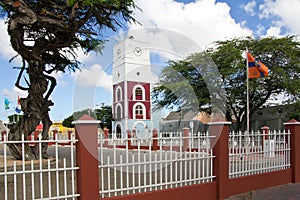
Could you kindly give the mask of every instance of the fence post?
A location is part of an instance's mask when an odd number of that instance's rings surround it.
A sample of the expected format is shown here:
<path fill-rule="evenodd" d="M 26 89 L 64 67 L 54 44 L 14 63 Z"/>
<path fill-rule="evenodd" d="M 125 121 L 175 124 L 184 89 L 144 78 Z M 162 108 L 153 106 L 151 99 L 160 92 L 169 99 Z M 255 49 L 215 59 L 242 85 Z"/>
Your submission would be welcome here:
<path fill-rule="evenodd" d="M 229 127 L 231 123 L 232 122 L 220 121 L 217 121 L 208 123 L 209 125 L 209 130 L 210 136 L 214 136 L 216 138 L 212 138 L 212 142 L 211 143 L 213 150 L 213 154 L 215 157 L 215 159 L 213 163 L 213 174 L 216 176 L 215 181 L 216 179 L 217 190 L 216 188 L 217 193 L 216 195 L 217 199 L 226 199 L 229 195 L 229 152 L 228 145 Z"/>
<path fill-rule="evenodd" d="M 136 129 L 132 129 L 132 130 L 131 134 L 132 138 L 137 138 L 136 131 Z"/>
<path fill-rule="evenodd" d="M 76 130 L 76 137 L 78 141 L 76 145 L 76 163 L 79 168 L 77 171 L 77 190 L 80 195 L 79 200 L 89 200 L 93 199 L 98 200 L 99 198 L 99 186 L 98 163 L 98 145 L 97 132 L 98 124 L 101 122 L 87 115 L 86 114 L 74 122 Z"/>
<path fill-rule="evenodd" d="M 268 126 L 265 126 L 261 127 L 263 138 L 264 140 L 268 140 L 269 138 L 269 127 Z"/>
<path fill-rule="evenodd" d="M 128 144 L 128 149 L 133 149 L 132 145 L 132 141 L 131 137 L 132 139 L 131 131 L 129 130 L 127 130 L 127 136 L 128 142 L 127 140 Z"/>
<path fill-rule="evenodd" d="M 104 142 L 103 146 L 106 147 L 108 147 L 108 143 L 109 133 L 109 129 L 105 128 L 104 129 Z"/>
<path fill-rule="evenodd" d="M 297 122 L 299 121 L 293 119 L 286 123 L 284 123 L 286 132 L 287 131 L 290 131 L 291 135 L 290 134 L 290 138 L 291 158 L 292 178 L 292 183 L 295 183 L 300 182 L 300 122 Z"/>
<path fill-rule="evenodd" d="M 71 144 L 72 136 L 72 130 L 69 130 L 67 131 L 68 135 L 68 140 L 71 140 L 67 143 L 70 145 Z"/>
<path fill-rule="evenodd" d="M 57 130 L 53 130 L 53 140 L 57 140 L 57 135 L 58 131 Z"/>
<path fill-rule="evenodd" d="M 157 129 L 153 129 L 152 133 L 153 131 L 152 139 L 153 137 L 153 145 L 152 150 L 158 150 L 159 149 L 158 144 L 158 130 Z"/>
<path fill-rule="evenodd" d="M 271 129 L 267 126 L 263 126 L 262 128 L 261 126 L 262 134 L 262 149 L 264 152 L 268 151 L 266 148 L 266 142 L 268 141 L 269 137 L 269 129 Z"/>
<path fill-rule="evenodd" d="M 104 138 L 107 139 L 109 138 L 109 129 L 105 128 L 104 128 L 103 132 L 104 130 Z"/>
<path fill-rule="evenodd" d="M 4 135 L 6 135 L 6 131 L 2 131 L 1 136 L 1 140 L 4 141 Z"/>
<path fill-rule="evenodd" d="M 189 145 L 189 139 L 190 141 L 189 132 L 189 128 L 185 127 L 184 129 L 183 127 L 183 141 L 182 152 L 187 151 L 188 151 L 190 146 Z"/>

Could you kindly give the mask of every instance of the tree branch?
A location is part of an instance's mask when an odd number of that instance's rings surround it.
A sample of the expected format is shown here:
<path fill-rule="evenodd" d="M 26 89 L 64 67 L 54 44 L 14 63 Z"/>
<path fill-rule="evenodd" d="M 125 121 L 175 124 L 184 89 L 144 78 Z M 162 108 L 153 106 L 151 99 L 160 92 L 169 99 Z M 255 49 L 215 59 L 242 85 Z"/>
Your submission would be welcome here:
<path fill-rule="evenodd" d="M 253 112 L 254 114 L 254 110 L 255 111 L 260 107 L 268 100 L 271 95 L 273 91 L 274 90 L 268 90 L 267 95 L 260 101 L 261 102 L 257 104 L 254 108 L 250 110 L 250 116 L 251 116 Z"/>
<path fill-rule="evenodd" d="M 54 77 L 44 74 L 45 77 L 49 80 L 50 80 L 51 84 L 49 89 L 44 99 L 47 100 L 49 98 L 53 91 L 56 85 L 57 85 L 56 80 Z"/>
<path fill-rule="evenodd" d="M 17 26 L 17 24 L 27 25 L 34 24 L 37 20 L 37 18 L 35 12 L 27 6 L 27 5 L 24 1 L 21 0 L 14 2 L 14 7 L 17 8 L 17 12 L 16 13 L 12 15 L 11 19 L 14 19 L 9 21 L 11 21 L 9 29 L 12 30 L 16 28 Z M 11 3 L 10 1 L 9 3 Z"/>
<path fill-rule="evenodd" d="M 25 68 L 25 61 L 23 58 L 22 61 L 23 65 L 22 65 L 21 69 L 17 78 L 17 80 L 15 84 L 16 87 L 22 90 L 29 90 L 29 88 L 22 87 L 20 84 L 20 80 Z"/>

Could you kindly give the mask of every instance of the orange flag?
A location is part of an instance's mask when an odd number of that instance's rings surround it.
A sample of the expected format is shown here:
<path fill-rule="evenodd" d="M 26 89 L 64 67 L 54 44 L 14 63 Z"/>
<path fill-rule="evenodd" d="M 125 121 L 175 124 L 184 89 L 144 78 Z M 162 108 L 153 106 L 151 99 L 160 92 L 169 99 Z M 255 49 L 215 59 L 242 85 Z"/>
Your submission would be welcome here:
<path fill-rule="evenodd" d="M 253 56 L 248 52 L 247 53 L 248 71 L 248 77 L 251 78 L 255 78 L 264 77 L 268 76 L 268 67 L 263 64 L 264 63 L 258 62 L 257 62 Z"/>

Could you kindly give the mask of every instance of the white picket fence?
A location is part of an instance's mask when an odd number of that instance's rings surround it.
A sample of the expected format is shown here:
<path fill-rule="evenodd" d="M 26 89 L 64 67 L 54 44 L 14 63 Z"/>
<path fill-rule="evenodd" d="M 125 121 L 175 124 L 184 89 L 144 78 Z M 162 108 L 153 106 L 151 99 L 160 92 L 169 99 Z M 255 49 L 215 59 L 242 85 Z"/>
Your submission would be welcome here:
<path fill-rule="evenodd" d="M 210 135 L 209 137 L 209 132 L 205 132 L 201 133 L 199 132 L 196 134 L 192 135 L 190 131 L 188 138 L 188 148 L 196 149 L 211 148 L 210 143 L 212 137 Z M 182 132 L 162 132 L 160 133 L 161 137 L 159 141 L 159 142 L 163 144 L 160 145 L 167 146 L 180 146 L 184 144 L 182 142 L 184 141 L 181 139 L 185 137 L 182 134 Z"/>
<path fill-rule="evenodd" d="M 165 133 L 159 133 L 158 142 L 159 150 L 155 151 L 151 150 L 154 138 L 144 138 L 100 139 L 100 166 L 99 164 L 101 184 L 100 193 L 102 198 L 136 193 L 159 190 L 213 181 L 215 177 L 213 173 L 213 157 L 211 143 L 212 138 L 208 133 L 200 133 L 186 137 L 180 132 L 175 132 Z M 290 133 L 283 131 L 274 131 L 269 133 L 253 132 L 248 135 L 241 132 L 237 133 L 231 132 L 228 138 L 229 155 L 229 178 L 233 178 L 290 168 Z M 187 140 L 189 144 L 184 148 L 175 148 L 182 147 Z M 129 139 L 131 146 L 136 147 L 133 151 L 128 144 Z M 124 148 L 116 148 L 121 144 Z M 103 144 L 108 143 L 108 147 Z"/>
<path fill-rule="evenodd" d="M 245 134 L 241 132 L 237 133 L 231 132 L 229 136 L 229 174 L 230 178 L 239 177 L 273 171 L 290 168 L 290 132 L 282 131 L 270 131 L 269 133 L 263 132 L 252 132 L 249 134 Z"/>
<path fill-rule="evenodd" d="M 104 138 L 100 133 L 98 140 L 99 150 L 98 154 L 100 185 L 99 197 L 104 198 L 179 187 L 211 182 L 215 180 L 213 172 L 214 157 L 211 139 L 215 139 L 207 133 L 190 134 L 185 136 L 180 132 L 175 133 L 159 133 L 157 137 L 140 138 L 136 137 L 119 139 Z M 17 141 L 8 141 L 4 135 L 4 141 L 0 141 L 0 199 L 76 199 L 81 195 L 77 193 L 76 184 L 76 172 L 78 168 L 75 163 L 75 145 L 77 141 L 74 137 L 63 139 L 70 145 L 60 146 L 62 138 L 55 140 L 41 141 L 41 139 L 34 141 L 40 150 L 44 142 L 53 144 L 47 151 L 53 158 L 45 160 L 41 157 L 36 161 L 25 161 L 25 154 L 22 161 L 13 161 L 8 149 L 8 144 Z M 229 163 L 229 178 L 240 177 L 290 168 L 290 133 L 285 131 L 274 131 L 268 133 L 252 132 L 248 134 L 231 132 L 228 137 Z M 33 142 L 25 140 L 24 135 L 18 143 L 22 144 L 23 150 L 26 143 Z"/>
<path fill-rule="evenodd" d="M 191 148 L 186 149 L 180 148 L 174 149 L 184 143 L 184 140 L 188 140 L 191 138 L 179 136 L 166 138 L 160 136 L 157 138 L 138 138 L 122 139 L 126 148 L 117 148 L 120 139 L 100 139 L 100 152 L 99 159 L 100 163 L 99 167 L 100 171 L 100 194 L 102 198 L 159 190 L 209 182 L 213 181 L 215 177 L 213 174 L 212 166 L 214 157 L 211 148 L 201 149 L 200 142 L 198 144 L 199 151 L 193 152 Z M 152 150 L 153 140 L 158 140 L 158 148 L 161 150 Z M 129 148 L 128 141 L 129 139 L 132 145 L 136 147 L 133 150 Z M 108 147 L 104 146 L 105 143 L 111 144 Z M 167 150 L 163 149 L 168 146 Z M 168 142 L 164 142 L 166 139 Z"/>
<path fill-rule="evenodd" d="M 62 147 L 59 144 L 62 140 L 52 140 L 42 141 L 41 139 L 37 140 L 25 140 L 22 134 L 22 141 L 8 141 L 6 135 L 4 135 L 4 140 L 0 142 L 0 150 L 1 154 L 0 167 L 0 198 L 5 200 L 12 199 L 76 199 L 80 195 L 76 193 L 76 183 L 75 174 L 78 169 L 75 165 L 75 156 L 74 149 L 76 140 L 73 138 L 67 141 L 71 145 Z M 24 152 L 25 144 L 32 143 L 33 141 L 37 146 L 38 144 L 39 152 L 41 152 L 42 144 L 45 143 L 52 143 L 53 145 L 49 147 L 48 152 L 52 158 L 46 159 L 48 160 L 42 159 L 41 153 L 39 155 L 39 159 L 34 161 L 26 161 Z M 23 153 L 21 161 L 14 160 L 9 151 L 7 146 L 11 143 L 18 143 L 22 145 Z M 68 139 L 64 138 L 64 142 Z"/>

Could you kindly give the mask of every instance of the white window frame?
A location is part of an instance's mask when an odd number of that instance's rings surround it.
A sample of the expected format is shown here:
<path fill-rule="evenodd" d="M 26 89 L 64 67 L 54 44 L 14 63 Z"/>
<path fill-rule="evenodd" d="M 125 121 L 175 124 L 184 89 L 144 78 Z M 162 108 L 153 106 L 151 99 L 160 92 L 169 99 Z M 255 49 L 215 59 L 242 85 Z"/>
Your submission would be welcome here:
<path fill-rule="evenodd" d="M 142 101 L 145 101 L 145 89 L 142 85 L 138 84 L 139 85 L 135 85 L 133 88 L 133 92 L 132 90 L 133 96 L 133 100 L 137 100 L 136 97 L 136 93 L 135 92 L 137 88 L 141 88 L 142 92 Z"/>
<path fill-rule="evenodd" d="M 121 103 L 117 103 L 119 104 L 116 104 L 115 109 L 115 119 L 121 119 L 123 115 L 123 108 Z M 118 107 L 120 107 L 120 118 L 118 118 L 118 114 L 117 110 L 118 112 Z"/>
<path fill-rule="evenodd" d="M 115 92 L 115 98 L 116 102 L 118 102 L 122 101 L 123 97 L 123 92 L 121 87 L 119 86 L 117 86 Z M 118 99 L 118 91 L 120 91 L 120 99 Z"/>
<path fill-rule="evenodd" d="M 137 106 L 141 106 L 142 108 L 142 117 L 143 115 L 142 119 L 145 120 L 146 118 L 146 108 L 144 104 L 142 103 L 138 103 L 140 102 L 136 103 L 135 103 L 133 107 L 133 113 L 132 111 L 133 115 L 133 119 L 136 119 L 136 110 Z"/>

